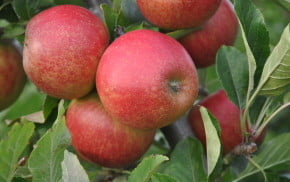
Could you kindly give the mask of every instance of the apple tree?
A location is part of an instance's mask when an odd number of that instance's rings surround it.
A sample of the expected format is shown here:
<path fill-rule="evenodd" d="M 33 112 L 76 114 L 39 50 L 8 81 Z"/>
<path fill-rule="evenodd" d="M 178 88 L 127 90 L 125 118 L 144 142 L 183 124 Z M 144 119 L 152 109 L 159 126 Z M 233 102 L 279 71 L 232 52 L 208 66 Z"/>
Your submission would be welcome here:
<path fill-rule="evenodd" d="M 278 182 L 290 181 L 290 23 L 290 4 L 288 0 L 202 0 L 196 1 L 170 0 L 2 0 L 0 7 L 0 182 L 20 181 L 45 182 L 126 182 L 242 182 L 255 181 Z"/>

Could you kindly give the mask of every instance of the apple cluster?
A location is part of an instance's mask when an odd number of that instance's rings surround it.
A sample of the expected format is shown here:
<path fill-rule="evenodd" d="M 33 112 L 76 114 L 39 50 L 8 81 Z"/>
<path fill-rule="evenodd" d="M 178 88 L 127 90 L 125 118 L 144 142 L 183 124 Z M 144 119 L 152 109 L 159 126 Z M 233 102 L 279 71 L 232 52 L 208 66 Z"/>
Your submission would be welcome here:
<path fill-rule="evenodd" d="M 156 129 L 169 125 L 183 115 L 191 108 L 198 95 L 198 77 L 196 68 L 202 68 L 214 64 L 216 53 L 220 46 L 233 44 L 237 33 L 238 23 L 231 3 L 227 0 L 202 0 L 197 1 L 179 0 L 170 1 L 150 0 L 137 0 L 138 7 L 147 20 L 154 25 L 169 31 L 179 29 L 192 28 L 196 30 L 178 40 L 174 39 L 163 33 L 151 30 L 136 30 L 125 33 L 110 43 L 108 31 L 102 20 L 84 8 L 72 5 L 61 5 L 42 11 L 31 19 L 26 28 L 23 55 L 23 67 L 30 80 L 41 90 L 52 97 L 71 100 L 66 115 L 66 123 L 72 137 L 72 145 L 82 158 L 106 167 L 120 168 L 128 166 L 138 160 L 146 151 L 153 141 Z"/>

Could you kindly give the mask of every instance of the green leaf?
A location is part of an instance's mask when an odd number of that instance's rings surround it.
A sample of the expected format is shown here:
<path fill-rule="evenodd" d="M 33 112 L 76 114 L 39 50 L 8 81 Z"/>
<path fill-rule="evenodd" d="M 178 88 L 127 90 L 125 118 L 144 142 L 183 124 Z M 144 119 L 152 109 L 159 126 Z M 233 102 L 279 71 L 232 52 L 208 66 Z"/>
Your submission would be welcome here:
<path fill-rule="evenodd" d="M 3 19 L 0 19 L 0 27 L 3 28 L 4 28 L 10 25 L 10 24 L 7 20 Z"/>
<path fill-rule="evenodd" d="M 150 179 L 153 173 L 158 167 L 162 163 L 168 160 L 169 160 L 168 157 L 161 155 L 151 155 L 151 156 L 144 158 L 140 164 L 134 169 L 128 179 L 128 182 L 137 182 L 135 181 L 142 182 L 148 182 Z"/>
<path fill-rule="evenodd" d="M 43 108 L 43 114 L 45 119 L 47 119 L 49 115 L 50 115 L 54 108 L 56 108 L 58 104 L 59 100 L 59 99 L 54 98 L 47 95 L 45 99 L 45 100 Z"/>
<path fill-rule="evenodd" d="M 121 7 L 121 4 L 123 0 L 112 0 L 112 8 L 116 11 L 120 11 Z"/>
<path fill-rule="evenodd" d="M 125 31 L 128 32 L 136 30 L 144 29 L 144 22 L 139 23 L 141 24 L 133 24 L 125 28 Z"/>
<path fill-rule="evenodd" d="M 235 178 L 236 180 L 236 176 L 237 176 L 233 168 L 231 167 L 229 167 L 225 169 L 222 174 L 221 179 L 222 182 L 232 182 Z"/>
<path fill-rule="evenodd" d="M 31 173 L 27 166 L 26 165 L 24 166 L 19 166 L 16 170 L 14 178 L 15 177 L 27 178 L 31 177 Z"/>
<path fill-rule="evenodd" d="M 151 181 L 154 182 L 177 182 L 179 181 L 174 178 L 170 176 L 164 174 L 158 173 L 156 173 L 152 175 Z"/>
<path fill-rule="evenodd" d="M 115 29 L 117 24 L 116 19 L 117 21 L 117 16 L 113 9 L 107 4 L 101 4 L 101 8 L 103 12 L 106 26 L 107 26 L 111 39 L 113 39 L 114 36 L 115 38 Z"/>
<path fill-rule="evenodd" d="M 275 0 L 279 2 L 279 4 L 287 10 L 290 11 L 290 4 L 289 0 Z"/>
<path fill-rule="evenodd" d="M 78 159 L 75 154 L 68 152 L 66 149 L 64 152 L 64 159 L 62 163 L 61 162 L 62 170 L 62 182 L 89 182 L 89 179 L 87 174 L 83 167 L 81 165 Z"/>
<path fill-rule="evenodd" d="M 221 154 L 221 150 L 220 133 L 220 128 L 218 127 L 217 129 L 216 126 L 212 123 L 215 122 L 217 126 L 217 122 L 212 116 L 211 118 L 205 107 L 200 107 L 200 110 L 204 126 L 205 130 L 206 138 L 206 140 L 207 160 L 208 176 L 210 176 L 216 167 L 220 158 Z"/>
<path fill-rule="evenodd" d="M 128 26 L 125 28 L 125 32 L 129 32 L 131 31 L 143 29 L 147 29 L 155 31 L 159 31 L 159 28 L 148 24 L 149 23 L 142 21 L 144 22 L 142 22 L 138 24 L 132 24 Z"/>
<path fill-rule="evenodd" d="M 34 125 L 33 123 L 29 123 L 21 124 L 15 123 L 8 135 L 8 139 L 6 140 L 2 140 L 0 143 L 0 182 L 8 182 L 12 181 L 14 175 L 18 164 L 17 165 L 20 156 L 29 142 L 34 130 Z"/>
<path fill-rule="evenodd" d="M 15 119 L 25 115 L 27 115 L 41 110 L 45 97 L 45 95 L 38 91 L 36 87 L 30 82 L 28 82 L 24 88 L 23 92 L 21 94 L 15 103 L 5 110 L 0 112 L 0 122 L 4 121 L 6 119 Z"/>
<path fill-rule="evenodd" d="M 228 47 L 224 46 L 218 51 L 217 56 L 217 73 L 220 80 L 227 94 L 231 101 L 237 105 L 240 109 L 244 108 L 245 104 L 248 85 L 249 77 L 249 72 L 248 68 L 247 57 L 242 53 L 236 49 L 232 47 Z"/>
<path fill-rule="evenodd" d="M 192 138 L 188 138 L 179 142 L 172 153 L 170 159 L 172 159 L 168 162 L 168 166 L 165 169 L 165 173 L 175 178 L 180 181 L 185 182 L 206 182 L 208 181 L 203 162 L 203 148 L 201 144 L 198 140 Z"/>
<path fill-rule="evenodd" d="M 249 46 L 245 45 L 247 50 L 247 55 L 250 49 L 254 56 L 248 55 L 252 65 L 252 59 L 256 60 L 256 65 L 257 67 L 255 75 L 255 84 L 256 86 L 259 80 L 266 60 L 270 53 L 269 42 L 269 34 L 266 28 L 263 16 L 261 12 L 257 9 L 251 0 L 235 0 L 235 9 L 237 16 L 238 16 L 242 31 L 244 42 L 247 41 L 248 45 Z M 253 71 L 250 68 L 250 75 Z"/>
<path fill-rule="evenodd" d="M 286 103 L 290 102 L 290 92 L 289 92 L 285 94 L 283 100 L 284 103 Z"/>
<path fill-rule="evenodd" d="M 7 39 L 11 38 L 15 38 L 17 36 L 23 35 L 25 31 L 25 29 L 23 25 L 21 24 L 16 23 L 12 23 L 10 24 L 3 29 L 3 33 L 2 38 L 7 38 Z"/>
<path fill-rule="evenodd" d="M 260 153 L 256 155 L 256 156 L 252 158 L 263 170 L 268 170 L 272 168 L 275 170 L 276 166 L 280 166 L 285 163 L 289 163 L 290 159 L 290 133 L 286 133 L 278 136 L 267 142 L 262 145 L 260 149 Z M 238 181 L 247 177 L 254 174 L 258 173 L 260 170 L 258 169 L 250 163 L 249 163 L 247 167 L 238 177 L 235 181 Z M 285 169 L 280 168 L 281 172 L 283 170 L 289 170 L 287 169 L 289 168 Z"/>
<path fill-rule="evenodd" d="M 64 158 L 64 151 L 71 143 L 71 138 L 69 133 L 66 127 L 64 116 L 63 99 L 59 105 L 59 114 L 57 119 L 52 129 L 48 130 L 46 134 L 37 142 L 36 147 L 32 152 L 28 161 L 28 166 L 32 174 L 33 178 L 33 182 L 49 182 L 54 181 L 56 182 L 60 180 L 62 175 L 61 168 L 61 163 Z"/>
<path fill-rule="evenodd" d="M 167 35 L 175 39 L 179 39 L 188 34 L 198 29 L 196 28 L 193 28 L 189 29 L 184 29 L 178 30 L 171 32 L 167 33 Z"/>
<path fill-rule="evenodd" d="M 242 27 L 241 26 L 241 30 L 244 44 L 246 51 L 248 63 L 248 69 L 249 73 L 248 86 L 246 97 L 246 105 L 248 104 L 247 102 L 249 101 L 250 95 L 252 91 L 254 88 L 255 81 L 254 79 L 256 68 L 257 68 L 255 59 L 253 54 L 248 44 L 245 33 Z M 239 21 L 240 25 L 242 24 Z"/>
<path fill-rule="evenodd" d="M 119 27 L 125 28 L 125 27 L 129 26 L 131 22 L 127 19 L 126 18 L 123 14 L 121 10 L 120 11 L 116 11 L 107 4 L 101 4 L 101 8 L 103 12 L 106 26 L 107 26 L 108 30 L 110 34 L 111 40 L 114 40 L 119 34 L 115 29 Z"/>
<path fill-rule="evenodd" d="M 290 24 L 288 24 L 282 34 L 281 38 L 279 42 L 272 52 L 267 61 L 264 68 L 259 85 L 257 89 L 260 89 L 259 92 L 260 95 L 272 96 L 276 96 L 282 93 L 286 90 L 290 83 Z"/>

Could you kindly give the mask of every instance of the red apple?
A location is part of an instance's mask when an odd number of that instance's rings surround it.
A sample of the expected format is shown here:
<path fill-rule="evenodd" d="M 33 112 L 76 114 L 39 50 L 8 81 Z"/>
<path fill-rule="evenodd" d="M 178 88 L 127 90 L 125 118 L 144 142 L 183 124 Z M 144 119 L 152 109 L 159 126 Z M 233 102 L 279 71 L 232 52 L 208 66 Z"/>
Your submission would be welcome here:
<path fill-rule="evenodd" d="M 26 79 L 22 64 L 22 58 L 18 51 L 13 46 L 6 44 L 2 44 L 1 42 L 0 47 L 0 89 L 0 111 L 6 108 L 12 104 L 18 97 L 22 91 L 25 83 Z"/>
<path fill-rule="evenodd" d="M 233 6 L 229 0 L 222 0 L 220 7 L 218 9 L 214 15 L 202 28 L 187 35 L 180 39 L 181 44 L 185 47 L 191 56 L 197 68 L 202 68 L 207 67 L 215 63 L 216 54 L 219 48 L 223 45 L 233 45 L 237 35 L 238 29 L 238 21 L 234 12 Z"/>
<path fill-rule="evenodd" d="M 221 1 L 222 0 L 137 0 L 138 6 L 141 12 L 148 21 L 157 26 L 166 29 L 177 29 L 190 28 L 199 26 L 209 19 L 214 13 L 217 9 Z"/>
<path fill-rule="evenodd" d="M 147 150 L 153 141 L 155 133 L 155 130 L 140 130 L 126 126 L 114 120 L 105 110 L 96 94 L 92 94 L 81 99 L 73 100 L 69 105 L 66 116 L 66 123 L 72 138 L 72 144 L 73 146 L 80 156 L 87 160 L 106 167 L 117 168 L 125 167 L 137 161 Z"/>
<path fill-rule="evenodd" d="M 95 81 L 95 74 L 99 60 L 108 43 L 109 39 L 107 30 L 102 21 L 88 10 L 84 8 L 72 5 L 60 5 L 41 12 L 31 19 L 27 26 L 25 34 L 24 53 L 24 69 L 28 76 L 35 85 L 48 95 L 58 98 L 69 99 L 78 98 L 83 96 L 93 89 Z"/>
<path fill-rule="evenodd" d="M 136 30 L 125 34 L 114 41 L 106 50 L 99 64 L 96 76 L 96 82 L 97 88 L 100 98 L 106 109 L 111 115 L 119 121 L 133 127 L 145 129 L 159 128 L 169 124 L 184 114 L 192 105 L 197 95 L 198 89 L 198 81 L 196 69 L 190 57 L 186 51 L 177 41 L 170 37 L 161 33 L 150 30 Z"/>
<path fill-rule="evenodd" d="M 226 94 L 224 90 L 220 90 L 215 93 L 209 96 L 203 100 L 197 105 L 193 107 L 188 116 L 188 120 L 194 133 L 198 139 L 200 139 L 204 146 L 206 146 L 206 140 L 203 122 L 201 116 L 199 109 L 200 109 L 200 106 L 207 108 L 210 113 L 218 120 L 221 130 L 221 140 L 223 148 L 223 154 L 226 154 L 230 152 L 237 146 L 242 143 L 243 137 L 240 125 L 240 111 L 238 107 L 233 103 L 229 99 Z M 254 137 L 258 144 L 262 142 L 266 133 L 264 132 L 258 137 Z M 249 128 L 249 133 L 252 130 Z"/>

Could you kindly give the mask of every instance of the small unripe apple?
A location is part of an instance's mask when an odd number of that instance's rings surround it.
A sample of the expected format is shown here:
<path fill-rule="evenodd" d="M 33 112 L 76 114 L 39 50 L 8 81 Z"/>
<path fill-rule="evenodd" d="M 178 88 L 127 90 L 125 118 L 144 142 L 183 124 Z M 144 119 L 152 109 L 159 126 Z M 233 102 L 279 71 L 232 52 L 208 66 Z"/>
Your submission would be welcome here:
<path fill-rule="evenodd" d="M 238 21 L 234 12 L 233 6 L 229 0 L 222 0 L 221 4 L 216 12 L 205 25 L 180 39 L 181 44 L 184 46 L 191 56 L 197 68 L 202 68 L 207 67 L 215 63 L 215 60 L 218 49 L 223 45 L 233 45 L 237 35 L 238 29 Z"/>
<path fill-rule="evenodd" d="M 77 98 L 84 96 L 94 88 L 96 70 L 100 58 L 108 43 L 109 39 L 107 30 L 102 21 L 88 10 L 84 8 L 72 5 L 59 5 L 43 11 L 32 18 L 28 23 L 25 34 L 24 53 L 24 60 L 23 62 L 25 71 L 32 82 L 45 93 L 56 98 L 70 99 Z"/>
<path fill-rule="evenodd" d="M 0 111 L 6 108 L 12 104 L 18 97 L 22 91 L 25 84 L 26 78 L 23 68 L 22 63 L 22 58 L 18 51 L 12 46 L 7 44 L 1 43 L 0 44 Z"/>
<path fill-rule="evenodd" d="M 217 9 L 221 1 L 222 0 L 137 0 L 138 7 L 146 19 L 153 24 L 159 27 L 166 29 L 179 29 L 190 28 L 199 26 L 207 21 L 214 13 Z"/>
<path fill-rule="evenodd" d="M 177 119 L 185 113 L 192 105 L 197 95 L 198 89 L 198 80 L 196 70 L 191 58 L 183 47 L 174 39 L 164 34 L 150 30 L 136 30 L 125 34 L 114 41 L 106 50 L 99 64 L 96 76 L 96 82 L 97 88 L 100 98 L 106 109 L 111 115 L 119 121 L 133 127 L 145 129 L 159 128 L 169 124 Z"/>
<path fill-rule="evenodd" d="M 188 120 L 195 135 L 199 139 L 200 139 L 204 146 L 206 146 L 206 139 L 205 134 L 204 127 L 201 115 L 199 110 L 201 106 L 205 107 L 218 121 L 221 129 L 221 140 L 223 148 L 223 154 L 226 154 L 230 152 L 237 146 L 242 143 L 243 139 L 240 123 L 240 115 L 241 113 L 238 107 L 233 103 L 229 99 L 226 94 L 224 90 L 220 90 L 215 93 L 209 96 L 203 100 L 197 105 L 192 108 L 188 116 Z M 263 141 L 265 135 L 265 131 L 259 136 L 254 138 L 258 145 L 260 143 Z M 251 128 L 248 128 L 248 131 L 251 132 Z"/>
<path fill-rule="evenodd" d="M 127 126 L 114 120 L 104 109 L 97 95 L 98 94 L 92 94 L 81 99 L 73 100 L 69 105 L 66 116 L 66 123 L 72 138 L 72 144 L 73 146 L 80 156 L 87 160 L 106 167 L 115 168 L 122 168 L 134 163 L 143 155 L 152 143 L 155 135 L 155 130 L 140 130 L 133 128 Z"/>

